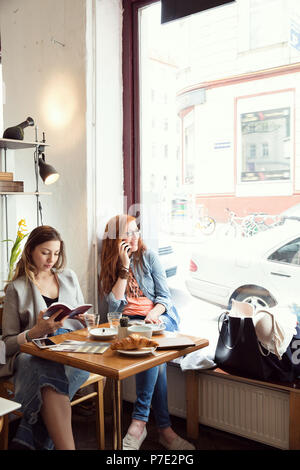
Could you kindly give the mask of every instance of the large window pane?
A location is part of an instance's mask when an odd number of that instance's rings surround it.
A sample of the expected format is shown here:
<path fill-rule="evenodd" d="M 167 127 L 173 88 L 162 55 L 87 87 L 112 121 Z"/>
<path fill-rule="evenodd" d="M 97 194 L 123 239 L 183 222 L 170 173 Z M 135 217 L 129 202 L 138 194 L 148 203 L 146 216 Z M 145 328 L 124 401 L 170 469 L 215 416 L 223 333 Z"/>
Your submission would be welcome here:
<path fill-rule="evenodd" d="M 300 234 L 300 126 L 298 118 L 300 103 L 300 4 L 293 0 L 238 0 L 234 3 L 196 14 L 168 24 L 160 25 L 160 1 L 139 10 L 139 54 L 141 194 L 145 212 L 151 210 L 151 226 L 158 230 L 160 239 L 167 240 L 177 251 L 178 275 L 181 284 L 187 281 L 190 292 L 220 305 L 227 305 L 231 297 L 249 298 L 246 286 L 253 293 L 255 288 L 265 303 L 300 304 L 300 294 L 295 287 L 300 279 L 299 263 L 294 262 L 282 267 L 284 273 L 272 273 L 277 265 L 271 253 L 284 253 L 287 247 L 293 247 Z M 193 261 L 191 273 L 188 272 L 191 257 Z M 251 252 L 254 261 L 248 261 Z"/>

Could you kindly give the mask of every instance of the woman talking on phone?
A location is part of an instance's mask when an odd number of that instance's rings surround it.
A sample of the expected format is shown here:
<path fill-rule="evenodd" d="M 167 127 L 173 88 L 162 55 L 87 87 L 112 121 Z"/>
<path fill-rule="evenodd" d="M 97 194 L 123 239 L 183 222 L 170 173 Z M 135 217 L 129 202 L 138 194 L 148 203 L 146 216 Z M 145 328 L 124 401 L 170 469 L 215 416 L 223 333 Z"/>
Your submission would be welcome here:
<path fill-rule="evenodd" d="M 101 255 L 101 271 L 99 281 L 101 295 L 106 295 L 109 311 L 120 311 L 132 319 L 142 319 L 146 322 L 155 324 L 164 321 L 167 330 L 172 331 L 178 330 L 179 317 L 175 307 L 173 306 L 165 274 L 156 253 L 146 248 L 142 240 L 134 217 L 126 215 L 120 215 L 111 219 L 106 226 L 104 236 Z M 137 397 L 132 416 L 132 421 L 123 442 L 123 450 L 138 450 L 147 435 L 146 426 L 149 417 L 151 404 L 158 428 L 160 444 L 170 450 L 191 450 L 195 447 L 177 435 L 172 429 L 168 410 L 166 364 L 162 364 L 136 375 L 136 393 Z"/>
<path fill-rule="evenodd" d="M 64 244 L 59 234 L 53 227 L 41 226 L 34 229 L 29 235 L 21 257 L 17 264 L 13 279 L 6 287 L 3 315 L 2 338 L 6 346 L 6 364 L 0 367 L 0 376 L 12 376 L 15 386 L 15 401 L 21 403 L 23 415 L 13 441 L 15 447 L 20 448 L 39 449 L 58 449 L 70 450 L 75 449 L 71 423 L 71 409 L 70 400 L 89 376 L 88 372 L 36 357 L 20 352 L 20 345 L 33 339 L 49 336 L 85 327 L 81 315 L 75 319 L 55 320 L 61 311 L 56 312 L 49 318 L 43 318 L 46 309 L 54 302 L 58 301 L 67 303 L 73 307 L 83 303 L 83 296 L 76 276 L 73 271 L 65 269 L 65 253 Z"/>

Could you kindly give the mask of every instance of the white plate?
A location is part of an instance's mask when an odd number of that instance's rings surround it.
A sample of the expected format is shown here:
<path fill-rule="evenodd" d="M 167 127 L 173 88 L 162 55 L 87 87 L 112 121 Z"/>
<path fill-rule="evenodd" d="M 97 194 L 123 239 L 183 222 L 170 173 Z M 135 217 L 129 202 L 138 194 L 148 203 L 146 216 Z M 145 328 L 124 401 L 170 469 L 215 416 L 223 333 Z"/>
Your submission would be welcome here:
<path fill-rule="evenodd" d="M 143 355 L 150 354 L 156 350 L 156 347 L 144 347 L 144 348 L 133 350 L 117 350 L 119 353 L 127 355 Z"/>
<path fill-rule="evenodd" d="M 109 339 L 113 337 L 117 334 L 117 330 L 114 328 L 95 328 L 90 330 L 89 334 L 94 337 L 97 338 L 105 339 Z"/>
<path fill-rule="evenodd" d="M 155 325 L 151 325 L 152 329 L 152 333 L 153 335 L 162 333 L 166 328 L 166 325 L 163 323 Z"/>

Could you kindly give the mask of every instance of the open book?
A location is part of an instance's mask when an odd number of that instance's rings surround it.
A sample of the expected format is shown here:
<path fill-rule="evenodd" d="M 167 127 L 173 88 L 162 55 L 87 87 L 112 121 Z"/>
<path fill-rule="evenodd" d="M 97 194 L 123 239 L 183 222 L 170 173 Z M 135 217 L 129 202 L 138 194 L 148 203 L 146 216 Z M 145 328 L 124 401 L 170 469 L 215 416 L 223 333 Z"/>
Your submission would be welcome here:
<path fill-rule="evenodd" d="M 66 304 L 62 302 L 55 302 L 51 304 L 51 305 L 46 311 L 44 315 L 44 318 L 48 318 L 52 316 L 52 315 L 60 310 L 64 310 L 55 318 L 55 321 L 60 321 L 66 317 L 70 318 L 70 319 L 79 314 L 82 314 L 88 311 L 94 305 L 90 304 L 86 304 L 80 305 L 76 307 L 71 307 Z"/>

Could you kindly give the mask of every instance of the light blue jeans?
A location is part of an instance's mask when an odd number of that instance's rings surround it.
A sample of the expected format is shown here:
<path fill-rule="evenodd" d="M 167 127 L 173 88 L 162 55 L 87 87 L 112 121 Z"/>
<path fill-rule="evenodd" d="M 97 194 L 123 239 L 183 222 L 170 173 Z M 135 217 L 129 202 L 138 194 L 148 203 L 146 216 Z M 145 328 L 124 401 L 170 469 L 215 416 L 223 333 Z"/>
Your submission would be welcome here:
<path fill-rule="evenodd" d="M 163 428 L 169 427 L 171 424 L 168 408 L 167 389 L 167 385 L 166 364 L 162 364 L 162 365 L 154 367 L 136 375 L 136 392 L 137 398 L 134 407 L 132 418 L 147 422 L 149 417 L 151 403 L 154 414 L 156 423 L 158 427 Z"/>
<path fill-rule="evenodd" d="M 136 392 L 137 398 L 134 407 L 132 418 L 142 421 L 148 422 L 151 404 L 154 414 L 156 423 L 159 428 L 165 428 L 171 426 L 170 416 L 168 410 L 167 383 L 166 363 L 147 370 L 136 375 Z M 166 314 L 161 316 L 166 326 L 166 331 L 174 331 L 178 329 L 178 327 L 174 320 Z M 130 317 L 130 320 L 134 318 L 139 319 L 144 318 L 139 316 Z"/>

